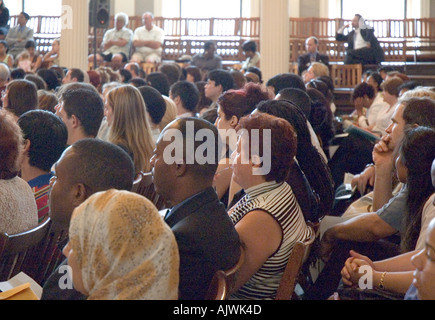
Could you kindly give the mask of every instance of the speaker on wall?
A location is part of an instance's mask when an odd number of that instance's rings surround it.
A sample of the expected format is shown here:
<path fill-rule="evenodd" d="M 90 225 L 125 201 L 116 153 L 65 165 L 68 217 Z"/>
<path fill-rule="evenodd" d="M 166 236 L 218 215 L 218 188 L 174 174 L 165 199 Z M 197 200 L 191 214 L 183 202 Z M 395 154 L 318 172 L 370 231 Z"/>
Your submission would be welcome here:
<path fill-rule="evenodd" d="M 110 10 L 110 0 L 89 0 L 89 23 L 90 27 L 101 28 L 109 28 Z"/>

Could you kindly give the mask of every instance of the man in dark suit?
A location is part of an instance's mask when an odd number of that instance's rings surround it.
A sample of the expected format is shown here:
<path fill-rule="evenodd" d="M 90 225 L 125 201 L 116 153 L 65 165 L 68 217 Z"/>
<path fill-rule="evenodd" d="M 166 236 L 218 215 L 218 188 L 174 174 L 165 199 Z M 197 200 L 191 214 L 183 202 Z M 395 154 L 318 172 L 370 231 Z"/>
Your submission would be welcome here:
<path fill-rule="evenodd" d="M 204 298 L 215 271 L 229 269 L 237 263 L 240 256 L 240 240 L 233 224 L 227 213 L 224 205 L 220 202 L 212 185 L 220 157 L 219 149 L 222 145 L 219 141 L 219 134 L 215 126 L 205 120 L 197 118 L 180 118 L 175 120 L 164 129 L 159 138 L 151 162 L 153 169 L 153 178 L 156 191 L 169 201 L 172 208 L 166 213 L 165 220 L 174 233 L 178 243 L 180 258 L 180 279 L 179 296 L 180 300 L 200 300 Z"/>
<path fill-rule="evenodd" d="M 313 36 L 310 37 L 305 40 L 305 44 L 307 53 L 302 55 L 298 57 L 298 72 L 301 76 L 303 72 L 309 68 L 312 62 L 320 62 L 329 67 L 329 57 L 324 54 L 320 54 L 318 51 L 318 44 L 319 42 L 317 38 Z"/>
<path fill-rule="evenodd" d="M 350 25 L 346 25 L 342 27 L 337 31 L 336 37 L 336 41 L 347 42 L 348 45 L 344 62 L 346 64 L 360 64 L 364 65 L 369 64 L 380 64 L 380 62 L 384 61 L 384 53 L 377 39 L 374 34 L 374 29 L 370 26 L 366 25 L 364 20 L 360 14 L 356 14 L 352 21 L 351 26 L 355 29 L 351 31 L 346 35 L 344 35 L 344 29 L 348 28 Z"/>

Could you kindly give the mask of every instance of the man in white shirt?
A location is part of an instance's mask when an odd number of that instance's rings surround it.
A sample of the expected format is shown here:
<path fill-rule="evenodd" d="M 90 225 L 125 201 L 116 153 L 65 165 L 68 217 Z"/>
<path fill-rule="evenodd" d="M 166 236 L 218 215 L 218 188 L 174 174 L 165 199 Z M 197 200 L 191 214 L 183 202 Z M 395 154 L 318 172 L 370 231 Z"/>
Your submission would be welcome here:
<path fill-rule="evenodd" d="M 131 62 L 135 62 L 140 63 L 144 62 L 151 63 L 157 63 L 161 62 L 162 48 L 164 40 L 164 32 L 161 28 L 157 27 L 154 23 L 154 17 L 152 13 L 146 12 L 143 16 L 143 20 L 144 26 L 136 29 L 133 36 L 133 44 L 135 51 L 131 58 Z"/>
<path fill-rule="evenodd" d="M 384 60 L 384 53 L 377 39 L 374 34 L 374 29 L 366 24 L 361 15 L 356 14 L 352 21 L 351 25 L 345 25 L 338 30 L 336 36 L 336 40 L 342 42 L 347 42 L 348 45 L 344 62 L 346 64 L 378 64 Z M 355 29 L 351 31 L 346 35 L 344 35 L 344 30 L 350 26 L 351 26 Z"/>
<path fill-rule="evenodd" d="M 126 27 L 128 23 L 129 19 L 128 15 L 122 12 L 115 15 L 115 27 L 107 31 L 104 35 L 102 45 L 104 51 L 101 53 L 97 53 L 97 61 L 100 65 L 104 61 L 108 62 L 112 62 L 116 64 L 126 63 L 128 61 L 130 54 L 130 49 L 133 37 L 133 32 Z M 94 56 L 93 54 L 88 57 L 89 62 L 94 62 Z"/>

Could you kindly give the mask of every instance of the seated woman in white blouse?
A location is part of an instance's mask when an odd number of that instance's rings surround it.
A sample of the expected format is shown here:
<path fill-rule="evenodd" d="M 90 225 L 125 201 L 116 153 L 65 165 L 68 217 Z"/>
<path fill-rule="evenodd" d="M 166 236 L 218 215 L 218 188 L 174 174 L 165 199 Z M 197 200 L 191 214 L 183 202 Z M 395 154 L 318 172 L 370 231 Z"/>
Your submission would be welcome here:
<path fill-rule="evenodd" d="M 296 241 L 303 241 L 311 236 L 312 230 L 307 227 L 303 215 L 290 186 L 285 182 L 291 164 L 295 155 L 297 146 L 295 133 L 292 127 L 286 120 L 266 114 L 253 114 L 241 119 L 237 128 L 239 135 L 237 149 L 233 154 L 233 171 L 234 179 L 245 191 L 246 195 L 229 210 L 230 216 L 245 248 L 245 261 L 241 268 L 235 288 L 232 299 L 274 299 L 288 259 Z M 261 139 L 254 139 L 257 134 Z M 252 146 L 259 146 L 256 151 Z"/>

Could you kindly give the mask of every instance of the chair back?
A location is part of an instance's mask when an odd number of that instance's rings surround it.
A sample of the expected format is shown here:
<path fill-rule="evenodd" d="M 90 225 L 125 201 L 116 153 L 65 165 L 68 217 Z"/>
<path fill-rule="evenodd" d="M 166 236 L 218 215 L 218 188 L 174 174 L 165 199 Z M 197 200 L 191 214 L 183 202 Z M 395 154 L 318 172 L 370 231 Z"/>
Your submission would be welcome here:
<path fill-rule="evenodd" d="M 333 82 L 335 88 L 345 88 L 352 89 L 356 87 L 361 81 L 362 73 L 362 64 L 350 64 L 346 65 L 340 64 L 331 64 L 331 78 Z"/>
<path fill-rule="evenodd" d="M 46 218 L 43 222 L 33 229 L 17 234 L 10 235 L 6 233 L 0 233 L 0 281 L 6 281 L 13 277 L 23 270 L 24 267 L 33 264 L 31 258 L 33 255 L 35 248 L 46 237 L 51 223 L 50 218 Z"/>
<path fill-rule="evenodd" d="M 228 294 L 228 288 L 226 280 L 226 275 L 224 271 L 223 270 L 219 270 L 215 272 L 215 273 L 210 284 L 205 300 L 225 300 Z"/>
<path fill-rule="evenodd" d="M 139 172 L 133 183 L 133 186 L 131 191 L 141 195 L 145 197 L 155 204 L 158 210 L 166 209 L 166 203 L 164 199 L 155 191 L 153 180 L 152 172 L 143 173 L 145 172 Z"/>
<path fill-rule="evenodd" d="M 214 275 L 210 284 L 206 295 L 205 300 L 225 300 L 232 291 L 235 285 L 240 269 L 243 264 L 245 259 L 245 254 L 244 249 L 242 246 L 240 249 L 240 257 L 236 265 L 231 268 L 227 270 L 217 270 Z"/>
<path fill-rule="evenodd" d="M 65 258 L 62 253 L 62 246 L 68 237 L 68 230 L 65 229 L 52 223 L 46 237 L 38 245 L 35 249 L 32 258 L 32 263 L 29 268 L 23 268 L 23 271 L 33 278 L 36 282 L 43 286 L 45 282 L 48 278 L 62 262 Z"/>
<path fill-rule="evenodd" d="M 304 242 L 300 241 L 296 242 L 290 255 L 285 269 L 276 295 L 275 300 L 291 300 L 294 294 L 294 290 L 304 264 L 308 259 L 310 252 L 312 246 L 316 238 L 316 233 L 313 229 L 312 236 Z M 309 228 L 314 229 L 310 225 Z"/>

